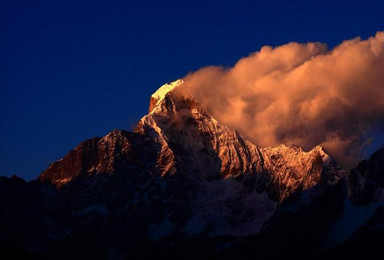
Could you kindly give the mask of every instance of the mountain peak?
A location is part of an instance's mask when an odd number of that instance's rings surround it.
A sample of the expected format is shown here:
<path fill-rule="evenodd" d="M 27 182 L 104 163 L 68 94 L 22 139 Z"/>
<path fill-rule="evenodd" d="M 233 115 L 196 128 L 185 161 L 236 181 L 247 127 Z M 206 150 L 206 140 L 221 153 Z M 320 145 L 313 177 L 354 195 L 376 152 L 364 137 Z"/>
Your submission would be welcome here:
<path fill-rule="evenodd" d="M 151 95 L 149 111 L 149 114 L 171 91 L 180 86 L 185 82 L 181 79 L 178 79 L 178 80 L 162 85 L 156 92 Z"/>
<path fill-rule="evenodd" d="M 185 82 L 181 79 L 178 79 L 178 80 L 168 83 L 167 83 L 163 85 L 154 93 L 153 93 L 151 97 L 157 100 L 162 99 L 170 92 L 177 87 L 183 84 Z"/>

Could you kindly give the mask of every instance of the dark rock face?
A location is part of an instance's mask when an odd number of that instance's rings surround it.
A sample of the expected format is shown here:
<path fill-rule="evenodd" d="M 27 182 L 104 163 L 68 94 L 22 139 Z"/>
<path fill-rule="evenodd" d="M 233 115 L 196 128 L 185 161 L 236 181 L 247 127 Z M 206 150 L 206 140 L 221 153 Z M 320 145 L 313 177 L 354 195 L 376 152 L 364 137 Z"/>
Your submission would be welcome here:
<path fill-rule="evenodd" d="M 377 151 L 367 160 L 360 162 L 356 168 L 352 170 L 346 179 L 348 183 L 349 197 L 353 204 L 359 207 L 373 207 L 373 204 L 380 205 L 384 205 L 384 147 Z M 350 256 L 354 259 L 383 259 L 384 255 L 382 247 L 384 240 L 384 207 L 380 206 L 375 212 L 372 217 L 367 220 L 364 224 L 360 226 L 350 239 L 339 245 L 321 254 L 321 258 L 330 258 L 334 259 L 347 256 Z"/>
<path fill-rule="evenodd" d="M 299 257 L 321 255 L 319 246 L 326 236 L 328 228 L 341 212 L 348 188 L 354 200 L 358 200 L 371 189 L 362 178 L 370 180 L 380 186 L 383 178 L 383 158 L 380 151 L 363 165 L 358 167 L 357 178 L 352 174 L 347 178 L 344 171 L 319 146 L 308 152 L 303 151 L 300 147 L 283 145 L 272 148 L 258 148 L 235 131 L 221 125 L 192 98 L 162 91 L 151 97 L 149 113 L 140 120 L 134 132 L 115 130 L 101 138 L 93 138 L 81 143 L 60 160 L 51 164 L 36 180 L 28 183 L 17 177 L 0 177 L 0 241 L 4 252 L 31 258 L 46 259 L 90 258 L 103 259 L 193 258 L 224 259 L 235 257 L 243 259 L 258 257 L 262 259 L 273 259 L 288 255 Z M 367 200 L 378 197 L 367 196 Z"/>
<path fill-rule="evenodd" d="M 0 225 L 1 229 L 0 236 L 0 241 L 7 243 L 16 248 L 22 249 L 26 251 L 29 249 L 38 248 L 47 241 L 44 217 L 48 213 L 49 209 L 46 208 L 46 202 L 50 200 L 55 191 L 54 186 L 49 184 L 45 185 L 41 185 L 38 181 L 34 181 L 27 183 L 23 180 L 17 177 L 8 178 L 2 177 L 0 179 Z"/>
<path fill-rule="evenodd" d="M 237 240 L 229 247 L 219 253 L 219 259 L 232 259 L 240 256 L 240 259 L 254 259 L 256 253 L 258 259 L 283 259 L 288 257 L 290 259 L 315 259 L 322 255 L 323 249 L 321 246 L 327 235 L 330 224 L 334 222 L 342 209 L 345 196 L 345 191 L 342 182 L 332 186 L 325 187 L 318 185 L 307 190 L 296 194 L 292 196 L 281 204 L 276 212 L 260 233 Z"/>
<path fill-rule="evenodd" d="M 353 259 L 383 259 L 383 250 L 382 246 L 384 242 L 384 207 L 380 207 L 376 212 L 372 218 L 368 220 L 365 224 L 361 226 L 355 234 L 347 241 L 321 254 L 321 258 L 327 258 L 336 259 L 342 257 L 350 256 Z"/>
<path fill-rule="evenodd" d="M 361 161 L 356 168 L 352 170 L 349 176 L 350 186 L 350 194 L 352 202 L 358 205 L 363 205 L 373 201 L 384 200 L 384 148 L 382 148 L 377 151 L 367 160 Z"/>

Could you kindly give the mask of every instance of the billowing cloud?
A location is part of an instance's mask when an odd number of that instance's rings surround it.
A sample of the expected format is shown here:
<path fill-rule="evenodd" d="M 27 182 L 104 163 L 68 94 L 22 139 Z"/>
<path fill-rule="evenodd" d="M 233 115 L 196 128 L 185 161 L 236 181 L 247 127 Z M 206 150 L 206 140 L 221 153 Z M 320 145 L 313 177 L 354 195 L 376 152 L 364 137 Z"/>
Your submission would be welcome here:
<path fill-rule="evenodd" d="M 373 140 L 369 135 L 370 131 L 378 129 L 384 120 L 384 32 L 378 32 L 375 36 L 365 40 L 358 38 L 346 41 L 330 50 L 322 43 L 291 43 L 274 48 L 268 46 L 262 47 L 259 51 L 239 60 L 234 67 L 227 69 L 220 67 L 206 67 L 186 76 L 183 89 L 193 95 L 218 121 L 237 130 L 260 147 L 276 146 L 282 143 L 299 145 L 307 149 L 319 144 L 324 146 L 342 165 L 349 167 L 356 163 L 356 159 L 361 157 L 365 147 Z"/>

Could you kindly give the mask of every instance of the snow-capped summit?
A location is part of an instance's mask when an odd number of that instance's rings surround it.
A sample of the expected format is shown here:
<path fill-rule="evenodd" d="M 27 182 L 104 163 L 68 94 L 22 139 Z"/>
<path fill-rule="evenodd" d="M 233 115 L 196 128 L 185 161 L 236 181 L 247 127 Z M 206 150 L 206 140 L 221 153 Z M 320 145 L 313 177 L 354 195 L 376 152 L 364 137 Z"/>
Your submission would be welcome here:
<path fill-rule="evenodd" d="M 235 130 L 221 124 L 191 96 L 173 91 L 184 83 L 181 79 L 163 86 L 151 96 L 149 113 L 141 119 L 133 133 L 116 130 L 101 138 L 94 138 L 82 143 L 61 160 L 54 163 L 40 175 L 40 181 L 49 181 L 60 188 L 69 185 L 84 176 L 96 176 L 129 180 L 129 187 L 135 187 L 141 182 L 155 190 L 151 193 L 154 201 L 147 199 L 145 203 L 164 211 L 163 222 L 151 222 L 149 235 L 154 239 L 176 232 L 184 233 L 189 235 L 201 233 L 207 225 L 211 226 L 209 235 L 233 235 L 240 236 L 257 233 L 276 211 L 278 205 L 293 194 L 310 189 L 317 185 L 333 185 L 343 177 L 343 173 L 338 166 L 319 145 L 306 153 L 301 147 L 282 145 L 270 148 L 261 148 L 246 139 Z M 189 213 L 182 220 L 166 217 L 173 209 Z M 154 199 L 159 198 L 172 204 L 171 208 Z M 138 196 L 148 196 L 139 191 Z"/>
<path fill-rule="evenodd" d="M 156 92 L 151 95 L 149 110 L 149 113 L 151 113 L 154 108 L 172 91 L 176 88 L 180 86 L 184 83 L 183 79 L 178 79 L 178 80 L 162 85 Z"/>
<path fill-rule="evenodd" d="M 162 99 L 164 98 L 166 94 L 167 94 L 173 90 L 177 87 L 183 84 L 184 82 L 184 80 L 183 79 L 179 79 L 172 82 L 168 83 L 167 83 L 161 86 L 156 92 L 151 95 L 151 97 L 157 100 Z"/>
<path fill-rule="evenodd" d="M 155 93 L 152 97 L 157 97 L 155 106 L 151 103 L 150 113 L 141 119 L 135 131 L 154 138 L 161 144 L 162 152 L 159 156 L 166 155 L 169 165 L 163 166 L 163 170 L 175 172 L 180 171 L 180 167 L 186 167 L 199 176 L 218 176 L 235 178 L 243 175 L 249 178 L 254 178 L 256 182 L 264 182 L 268 178 L 268 189 L 264 187 L 275 200 L 281 201 L 299 189 L 306 189 L 318 184 L 321 180 L 333 178 L 337 181 L 345 174 L 320 145 L 308 152 L 303 151 L 300 147 L 283 145 L 273 148 L 260 148 L 251 142 L 247 140 L 236 131 L 221 124 L 190 95 L 174 94 L 170 91 L 184 83 L 180 80 L 173 83 L 164 85 L 159 90 L 160 95 Z M 264 189 L 260 185 L 258 189 Z"/>
<path fill-rule="evenodd" d="M 156 160 L 146 163 L 156 165 L 153 171 L 162 176 L 169 174 L 180 174 L 187 172 L 191 182 L 216 178 L 237 178 L 241 176 L 255 183 L 253 187 L 260 191 L 266 191 L 273 200 L 280 202 L 298 190 L 307 189 L 325 180 L 330 184 L 336 182 L 345 174 L 323 149 L 320 145 L 308 152 L 303 151 L 300 147 L 283 145 L 272 148 L 259 148 L 236 131 L 218 123 L 193 97 L 180 94 L 174 94 L 174 90 L 184 84 L 183 80 L 178 80 L 162 86 L 151 96 L 149 113 L 140 120 L 135 130 L 138 135 L 152 140 L 158 152 Z M 129 156 L 132 144 L 139 137 L 114 132 L 101 139 L 92 139 L 78 146 L 62 160 L 55 163 L 40 175 L 42 180 L 51 179 L 60 186 L 72 180 L 80 174 L 91 173 L 113 173 L 116 169 L 117 156 Z M 95 159 L 89 159 L 91 153 L 95 153 Z M 86 158 L 78 161 L 82 157 Z"/>

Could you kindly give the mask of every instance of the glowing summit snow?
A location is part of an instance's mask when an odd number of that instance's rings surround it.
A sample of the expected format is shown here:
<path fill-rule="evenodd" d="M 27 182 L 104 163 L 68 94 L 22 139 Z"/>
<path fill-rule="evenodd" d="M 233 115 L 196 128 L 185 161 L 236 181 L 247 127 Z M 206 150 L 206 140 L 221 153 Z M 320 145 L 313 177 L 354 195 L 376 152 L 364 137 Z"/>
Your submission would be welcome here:
<path fill-rule="evenodd" d="M 151 97 L 158 101 L 163 99 L 166 95 L 166 94 L 170 92 L 177 87 L 183 84 L 185 82 L 181 79 L 177 79 L 179 80 L 173 81 L 173 82 L 162 85 Z"/>

